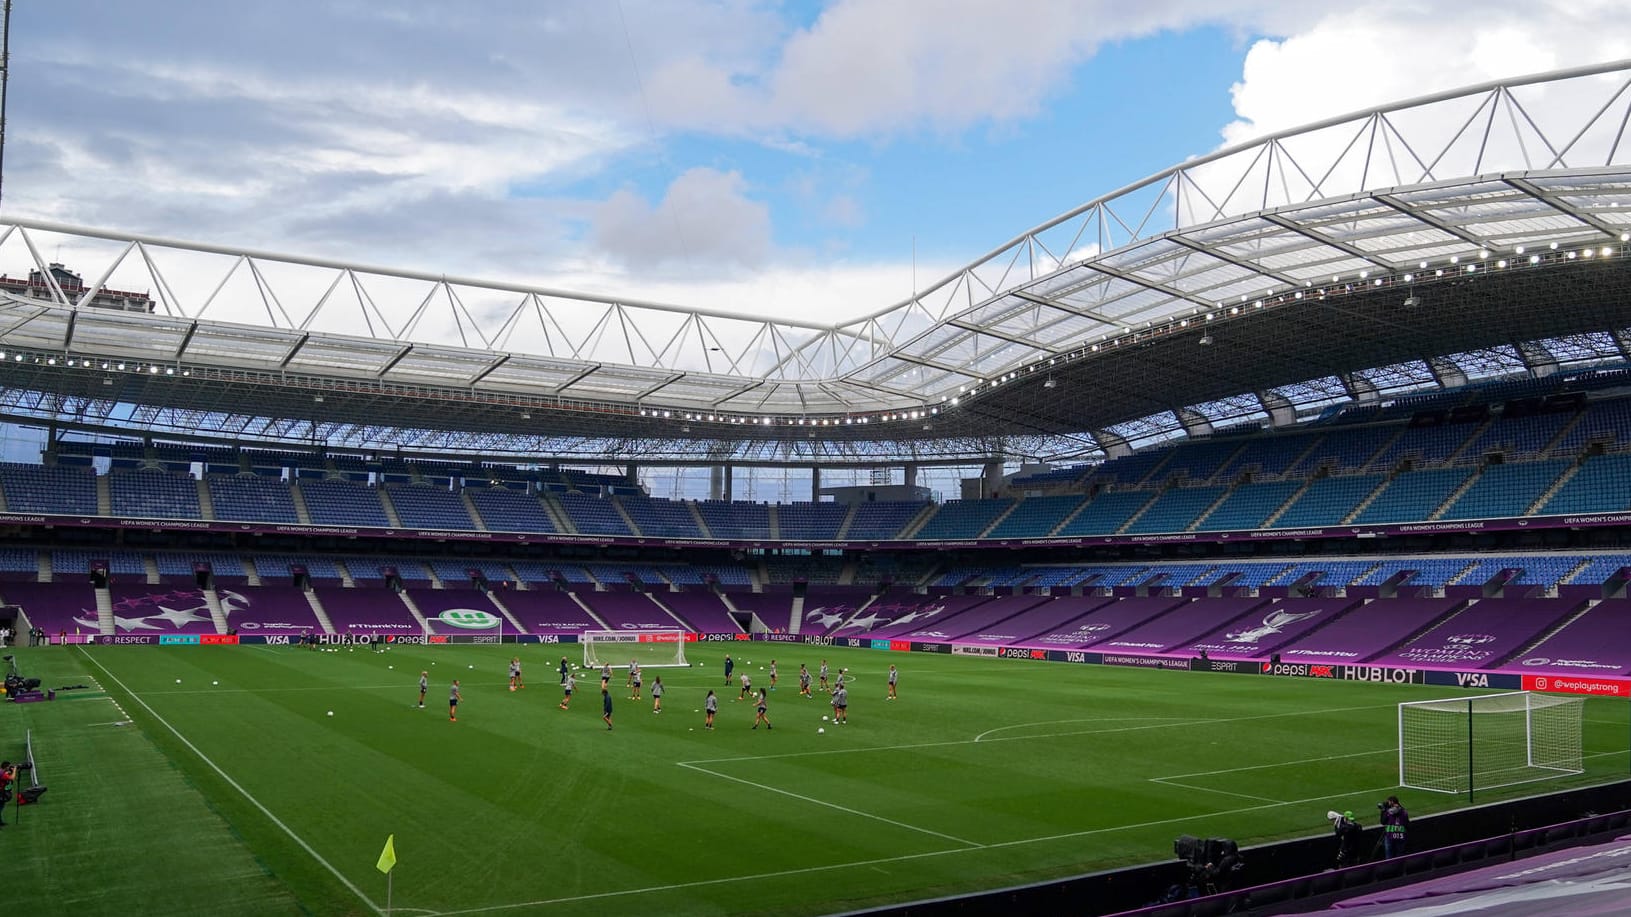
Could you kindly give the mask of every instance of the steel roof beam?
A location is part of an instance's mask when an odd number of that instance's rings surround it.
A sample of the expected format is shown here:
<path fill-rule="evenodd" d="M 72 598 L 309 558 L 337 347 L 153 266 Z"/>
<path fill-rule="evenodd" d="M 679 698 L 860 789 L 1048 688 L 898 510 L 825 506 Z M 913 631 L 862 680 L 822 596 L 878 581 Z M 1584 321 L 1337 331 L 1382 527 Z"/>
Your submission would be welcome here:
<path fill-rule="evenodd" d="M 286 369 L 294 358 L 310 339 L 312 333 L 303 331 L 287 350 L 278 363 L 279 369 Z"/>
<path fill-rule="evenodd" d="M 512 358 L 512 354 L 504 353 L 491 361 L 470 378 L 466 383 L 466 387 L 473 387 L 506 363 Z"/>
<path fill-rule="evenodd" d="M 1090 310 L 1077 307 L 1021 289 L 1014 289 L 1008 294 L 1032 303 L 1055 309 L 1127 331 L 1135 330 L 1132 325 L 1109 317 Z M 1086 266 L 1078 266 L 1075 270 L 1079 270 Z"/>
<path fill-rule="evenodd" d="M 1392 271 L 1398 270 L 1397 266 L 1366 251 L 1303 226 L 1277 213 L 1259 214 L 1260 218 L 1285 230 L 1324 246 L 1334 249 L 1357 259 L 1365 261 L 1383 270 Z"/>
<path fill-rule="evenodd" d="M 375 379 L 381 379 L 393 368 L 409 355 L 414 349 L 414 344 L 407 344 L 403 346 L 374 373 Z"/>
<path fill-rule="evenodd" d="M 1425 212 L 1402 202 L 1392 195 L 1384 193 L 1371 194 L 1372 199 L 1402 214 L 1410 217 L 1462 241 L 1475 248 L 1486 247 L 1487 241 Z"/>
<path fill-rule="evenodd" d="M 1501 180 L 1517 190 L 1521 191 L 1560 213 L 1598 230 L 1611 238 L 1616 238 L 1623 231 L 1589 214 L 1580 211 L 1564 203 L 1525 178 L 1506 177 Z"/>

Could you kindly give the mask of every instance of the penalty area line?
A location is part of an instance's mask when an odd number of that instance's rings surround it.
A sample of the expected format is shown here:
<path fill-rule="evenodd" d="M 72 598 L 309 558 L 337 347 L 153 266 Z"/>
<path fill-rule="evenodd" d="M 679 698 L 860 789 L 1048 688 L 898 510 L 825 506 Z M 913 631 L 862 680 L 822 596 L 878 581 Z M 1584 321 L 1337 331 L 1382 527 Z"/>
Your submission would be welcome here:
<path fill-rule="evenodd" d="M 265 816 L 316 861 L 326 869 L 375 913 L 384 915 L 383 909 L 246 789 L 174 727 L 100 662 L 81 648 L 80 652 L 93 664 L 102 670 L 105 674 L 201 760 Z"/>
<path fill-rule="evenodd" d="M 679 762 L 679 766 L 715 777 L 738 783 L 758 789 L 783 795 L 809 803 L 830 808 L 850 814 L 886 823 L 898 827 L 966 845 L 970 849 L 978 849 L 984 845 L 955 836 L 902 822 L 879 815 L 865 812 L 827 801 L 814 798 L 776 787 L 725 774 L 689 763 Z"/>
<path fill-rule="evenodd" d="M 1208 813 L 1192 814 L 1135 824 L 1113 826 L 1063 834 L 993 843 L 976 847 L 965 847 L 817 866 L 787 869 L 763 873 L 694 881 L 478 907 L 440 912 L 439 917 L 455 917 L 648 894 L 652 894 L 841 870 L 845 870 L 1003 848 L 1076 839 L 1092 836 L 1247 813 L 1325 800 L 1327 795 Z M 1395 787 L 1382 787 L 1356 792 L 1363 793 L 1378 793 Z"/>

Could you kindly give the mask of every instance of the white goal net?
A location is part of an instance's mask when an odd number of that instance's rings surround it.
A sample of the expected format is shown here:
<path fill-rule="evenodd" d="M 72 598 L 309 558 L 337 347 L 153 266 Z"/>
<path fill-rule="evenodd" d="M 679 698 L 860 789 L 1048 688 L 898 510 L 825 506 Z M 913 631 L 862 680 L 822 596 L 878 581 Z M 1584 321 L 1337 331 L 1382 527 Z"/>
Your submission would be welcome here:
<path fill-rule="evenodd" d="M 615 631 L 585 631 L 581 635 L 585 667 L 599 668 L 608 664 L 616 668 L 627 668 L 633 660 L 643 667 L 688 666 L 685 656 L 685 631 L 678 629 L 663 630 Z"/>
<path fill-rule="evenodd" d="M 1520 692 L 1398 704 L 1398 717 L 1400 785 L 1408 788 L 1449 793 L 1462 793 L 1583 773 L 1582 735 L 1584 699 Z"/>

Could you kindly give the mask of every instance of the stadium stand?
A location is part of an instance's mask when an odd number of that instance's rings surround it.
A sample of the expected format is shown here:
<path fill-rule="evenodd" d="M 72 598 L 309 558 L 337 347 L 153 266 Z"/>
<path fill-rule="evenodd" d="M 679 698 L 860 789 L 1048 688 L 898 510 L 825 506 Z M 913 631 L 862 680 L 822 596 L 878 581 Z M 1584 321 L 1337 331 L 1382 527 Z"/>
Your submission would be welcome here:
<path fill-rule="evenodd" d="M 628 535 L 633 534 L 617 507 L 611 500 L 569 492 L 553 495 L 579 534 Z"/>
<path fill-rule="evenodd" d="M 474 530 L 476 526 L 458 494 L 441 485 L 423 484 L 388 484 L 384 486 L 384 494 L 391 501 L 403 526 L 413 528 L 460 530 Z"/>
<path fill-rule="evenodd" d="M 847 530 L 840 536 L 850 540 L 877 540 L 892 539 L 924 509 L 923 504 L 911 502 L 876 502 L 857 504 Z"/>
<path fill-rule="evenodd" d="M 955 500 L 941 504 L 914 536 L 918 540 L 950 540 L 979 538 L 995 519 L 1013 505 L 1013 500 L 1006 498 L 979 500 Z"/>
<path fill-rule="evenodd" d="M 699 526 L 690 503 L 638 496 L 624 496 L 617 499 L 641 535 L 649 537 L 674 538 L 701 538 L 708 537 Z M 715 533 L 714 537 L 726 537 Z"/>
<path fill-rule="evenodd" d="M 522 491 L 503 488 L 467 488 L 464 492 L 469 496 L 487 530 L 501 532 L 554 533 L 558 530 L 536 495 Z"/>
<path fill-rule="evenodd" d="M 210 495 L 214 516 L 217 520 L 295 524 L 300 521 L 288 484 L 278 478 L 249 474 L 209 474 L 204 479 Z"/>
<path fill-rule="evenodd" d="M 201 519 L 197 481 L 189 475 L 175 474 L 154 469 L 145 469 L 136 471 L 111 471 L 107 478 L 112 514 L 120 516 L 177 519 Z"/>
<path fill-rule="evenodd" d="M 1188 488 L 1173 488 L 1162 493 L 1156 500 L 1124 529 L 1128 534 L 1178 532 L 1186 531 L 1199 515 L 1204 512 L 1221 498 L 1227 489 L 1221 486 L 1203 486 Z"/>
<path fill-rule="evenodd" d="M 1033 497 L 1027 497 L 1019 501 L 1012 511 L 990 530 L 988 538 L 1032 538 L 1048 536 L 1067 518 L 1084 503 L 1084 496 L 1073 494 Z"/>
<path fill-rule="evenodd" d="M 1540 514 L 1566 514 L 1622 511 L 1631 508 L 1631 454 L 1588 455 L 1578 467 L 1546 501 L 1539 511 Z"/>
<path fill-rule="evenodd" d="M 1445 519 L 1470 519 L 1519 516 L 1526 512 L 1572 463 L 1567 458 L 1532 462 L 1488 465 L 1468 489 L 1439 516 Z"/>
<path fill-rule="evenodd" d="M 1102 492 L 1091 499 L 1057 534 L 1064 536 L 1069 536 L 1113 533 L 1121 529 L 1132 516 L 1155 498 L 1153 493 L 1145 491 Z"/>
<path fill-rule="evenodd" d="M 1305 485 L 1302 481 L 1293 480 L 1243 484 L 1231 491 L 1224 501 L 1202 519 L 1197 528 L 1204 531 L 1252 529 L 1262 527 L 1263 523 Z"/>
<path fill-rule="evenodd" d="M 776 506 L 780 539 L 787 541 L 825 541 L 836 540 L 840 529 L 852 509 L 850 505 L 831 502 L 812 503 L 808 502 L 796 502 Z"/>
<path fill-rule="evenodd" d="M 1380 474 L 1362 474 L 1316 479 L 1271 523 L 1280 528 L 1297 528 L 1339 524 L 1352 514 L 1356 506 L 1383 483 L 1385 477 Z"/>
<path fill-rule="evenodd" d="M 22 513 L 49 513 L 95 515 L 99 513 L 95 473 L 89 467 L 56 467 L 7 463 L 0 466 L 0 489 L 4 494 L 8 511 Z"/>
<path fill-rule="evenodd" d="M 1463 468 L 1441 468 L 1419 471 L 1405 472 L 1394 477 L 1352 521 L 1357 524 L 1403 522 L 1427 519 L 1459 487 L 1470 477 L 1473 471 Z"/>
<path fill-rule="evenodd" d="M 297 484 L 312 522 L 316 524 L 386 528 L 391 526 L 376 491 L 369 486 L 342 480 L 314 480 L 303 478 Z"/>
<path fill-rule="evenodd" d="M 770 538 L 769 514 L 766 504 L 745 502 L 704 501 L 694 504 L 714 537 L 727 540 L 741 540 L 764 541 Z"/>

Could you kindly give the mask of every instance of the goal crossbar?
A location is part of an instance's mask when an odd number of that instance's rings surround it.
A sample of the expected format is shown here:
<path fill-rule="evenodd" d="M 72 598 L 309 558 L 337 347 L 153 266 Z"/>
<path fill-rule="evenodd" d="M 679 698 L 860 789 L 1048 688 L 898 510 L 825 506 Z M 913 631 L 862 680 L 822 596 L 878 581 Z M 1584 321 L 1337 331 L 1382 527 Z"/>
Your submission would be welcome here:
<path fill-rule="evenodd" d="M 633 662 L 642 667 L 680 667 L 689 665 L 685 657 L 686 630 L 674 628 L 619 631 L 583 631 L 580 636 L 584 657 L 583 666 L 597 668 L 608 666 L 627 669 Z"/>
<path fill-rule="evenodd" d="M 1399 770 L 1400 786 L 1434 792 L 1459 793 L 1557 778 L 1584 772 L 1582 742 L 1584 699 L 1521 691 L 1399 703 L 1398 708 Z"/>

